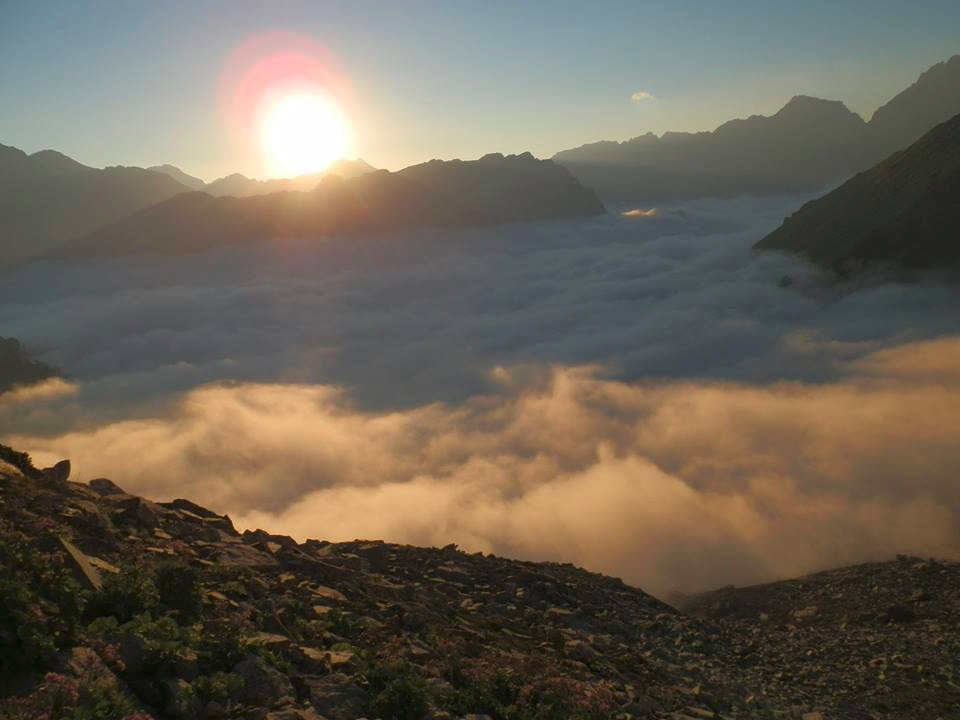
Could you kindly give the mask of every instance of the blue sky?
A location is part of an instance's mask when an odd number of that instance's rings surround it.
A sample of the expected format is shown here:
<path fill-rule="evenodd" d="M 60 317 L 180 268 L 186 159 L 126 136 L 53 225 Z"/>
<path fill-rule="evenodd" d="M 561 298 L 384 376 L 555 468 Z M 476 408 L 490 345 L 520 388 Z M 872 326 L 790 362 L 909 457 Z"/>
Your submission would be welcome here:
<path fill-rule="evenodd" d="M 261 175 L 261 159 L 230 136 L 219 98 L 225 61 L 241 43 L 266 31 L 283 30 L 305 34 L 331 51 L 351 88 L 350 119 L 356 138 L 356 153 L 377 166 L 395 168 L 432 158 L 474 157 L 489 151 L 531 151 L 540 156 L 597 139 L 625 139 L 649 131 L 711 129 L 728 118 L 773 112 L 796 93 L 839 99 L 866 117 L 929 66 L 960 51 L 960 4 L 955 0 L 895 1 L 592 2 L 371 2 L 278 1 L 110 2 L 0 0 L 0 142 L 32 151 L 52 146 L 90 165 L 172 163 L 207 179 L 235 171 Z M 642 90 L 654 98 L 634 103 L 631 95 Z"/>

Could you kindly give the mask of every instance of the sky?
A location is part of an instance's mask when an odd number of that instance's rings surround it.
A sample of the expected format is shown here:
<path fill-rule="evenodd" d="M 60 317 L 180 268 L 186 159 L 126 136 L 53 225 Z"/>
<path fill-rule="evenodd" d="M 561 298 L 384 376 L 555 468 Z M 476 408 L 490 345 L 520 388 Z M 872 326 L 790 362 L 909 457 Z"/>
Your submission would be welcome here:
<path fill-rule="evenodd" d="M 433 158 L 473 158 L 488 152 L 531 152 L 541 156 L 597 139 L 626 139 L 650 131 L 712 129 L 729 118 L 773 113 L 793 95 L 802 93 L 842 100 L 865 117 L 909 84 L 926 68 L 960 51 L 960 2 L 935 0 L 909 3 L 881 0 L 694 2 L 685 0 L 630 2 L 437 2 L 213 1 L 115 2 L 0 0 L 0 142 L 31 152 L 53 147 L 91 166 L 172 164 L 208 180 L 236 171 L 260 177 L 272 172 L 250 132 L 237 131 L 236 109 L 223 99 L 235 91 L 236 75 L 228 71 L 241 49 L 268 35 L 288 34 L 310 43 L 336 78 L 338 101 L 353 133 L 352 153 L 379 167 L 394 169 Z"/>

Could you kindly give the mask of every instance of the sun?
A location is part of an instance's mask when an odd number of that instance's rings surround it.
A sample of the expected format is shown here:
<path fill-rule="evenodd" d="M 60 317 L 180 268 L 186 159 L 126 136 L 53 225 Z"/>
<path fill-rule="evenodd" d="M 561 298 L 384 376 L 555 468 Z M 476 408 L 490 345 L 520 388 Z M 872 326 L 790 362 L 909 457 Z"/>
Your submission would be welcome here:
<path fill-rule="evenodd" d="M 312 94 L 291 94 L 279 98 L 270 105 L 265 114 L 261 127 L 261 139 L 270 172 L 273 176 L 288 177 L 320 172 L 336 159 L 348 154 L 351 138 L 350 128 L 338 106 L 328 98 Z"/>

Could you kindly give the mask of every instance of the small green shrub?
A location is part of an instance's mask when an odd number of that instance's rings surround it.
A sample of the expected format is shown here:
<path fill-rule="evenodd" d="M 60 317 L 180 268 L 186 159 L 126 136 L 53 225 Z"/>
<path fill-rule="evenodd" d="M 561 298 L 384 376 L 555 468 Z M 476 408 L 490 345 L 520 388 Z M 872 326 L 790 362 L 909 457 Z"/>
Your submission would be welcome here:
<path fill-rule="evenodd" d="M 158 594 L 159 603 L 163 606 L 177 612 L 182 623 L 190 623 L 200 614 L 202 607 L 198 572 L 193 568 L 184 564 L 171 561 L 166 561 L 158 564 L 154 570 L 154 580 Z"/>
<path fill-rule="evenodd" d="M 204 705 L 211 701 L 215 701 L 226 707 L 230 705 L 232 701 L 238 694 L 245 684 L 243 678 L 232 673 L 220 672 L 198 677 L 192 684 L 193 688 Z"/>
<path fill-rule="evenodd" d="M 42 552 L 31 547 L 31 537 L 0 519 L 0 694 L 21 675 L 50 668 L 58 650 L 72 645 L 77 632 L 80 609 L 84 594 L 57 553 Z"/>
<path fill-rule="evenodd" d="M 173 618 L 168 616 L 154 618 L 147 613 L 136 617 L 131 621 L 116 628 L 118 633 L 135 635 L 142 639 L 144 647 L 143 673 L 147 675 L 167 672 L 171 672 L 176 662 L 187 655 L 198 642 L 196 635 L 191 629 L 179 626 Z"/>
<path fill-rule="evenodd" d="M 370 714 L 385 720 L 420 720 L 428 715 L 430 709 L 426 687 L 423 680 L 412 666 L 404 661 L 376 666 L 368 672 L 368 685 L 374 697 L 370 705 Z"/>
<path fill-rule="evenodd" d="M 206 672 L 229 671 L 249 653 L 248 642 L 254 627 L 244 618 L 234 615 L 203 622 L 196 646 L 201 665 Z"/>
<path fill-rule="evenodd" d="M 128 622 L 138 615 L 155 612 L 159 602 L 159 593 L 152 569 L 136 566 L 130 566 L 124 568 L 119 574 L 107 576 L 100 590 L 93 594 L 86 606 L 84 616 L 88 621 L 96 618 L 112 616 L 122 623 Z"/>

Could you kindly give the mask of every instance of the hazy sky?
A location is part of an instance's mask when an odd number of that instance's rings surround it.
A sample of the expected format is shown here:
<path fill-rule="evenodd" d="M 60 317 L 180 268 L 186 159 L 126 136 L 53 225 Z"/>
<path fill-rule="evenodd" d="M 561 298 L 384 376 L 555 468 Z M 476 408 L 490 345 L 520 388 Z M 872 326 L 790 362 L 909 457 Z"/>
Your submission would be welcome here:
<path fill-rule="evenodd" d="M 531 151 L 540 156 L 596 139 L 626 139 L 647 131 L 711 129 L 730 117 L 773 112 L 796 93 L 841 99 L 866 117 L 929 66 L 960 51 L 960 4 L 954 0 L 875 0 L 698 2 L 677 0 L 620 2 L 421 2 L 229 1 L 108 2 L 0 0 L 0 142 L 33 151 L 52 146 L 90 165 L 172 163 L 206 179 L 236 171 L 262 176 L 265 167 L 249 142 L 233 133 L 224 107 L 225 63 L 242 45 L 273 30 L 300 33 L 329 51 L 349 98 L 343 103 L 354 131 L 356 153 L 378 167 L 396 168 L 431 158 L 474 157 L 489 151 Z"/>

